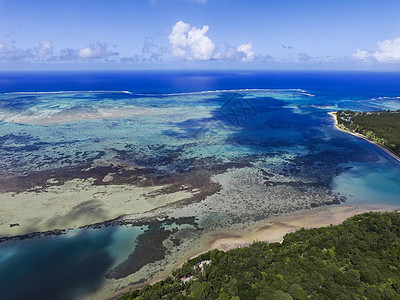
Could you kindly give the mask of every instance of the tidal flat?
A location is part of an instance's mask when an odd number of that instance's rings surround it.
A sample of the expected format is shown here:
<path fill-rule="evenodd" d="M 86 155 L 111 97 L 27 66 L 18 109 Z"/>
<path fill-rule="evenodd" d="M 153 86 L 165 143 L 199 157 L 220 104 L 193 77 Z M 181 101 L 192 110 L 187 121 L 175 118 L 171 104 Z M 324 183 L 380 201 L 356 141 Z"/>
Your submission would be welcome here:
<path fill-rule="evenodd" d="M 354 97 L 328 97 L 321 92 L 296 89 L 257 89 L 169 94 L 137 94 L 129 92 L 95 92 L 25 93 L 0 95 L 0 239 L 0 264 L 10 287 L 25 279 L 30 285 L 20 290 L 19 299 L 29 295 L 52 295 L 46 286 L 60 286 L 60 297 L 86 299 L 105 298 L 163 277 L 189 257 L 213 247 L 226 249 L 250 243 L 255 239 L 274 241 L 281 238 L 284 233 L 302 226 L 320 226 L 338 222 L 355 213 L 372 210 L 397 210 L 400 202 L 400 164 L 381 149 L 361 139 L 336 130 L 327 112 L 338 109 L 374 110 L 400 105 L 397 97 L 377 100 Z M 56 262 L 45 257 L 58 258 L 58 267 L 65 270 L 62 288 L 52 266 Z M 45 276 L 32 280 L 38 267 Z"/>

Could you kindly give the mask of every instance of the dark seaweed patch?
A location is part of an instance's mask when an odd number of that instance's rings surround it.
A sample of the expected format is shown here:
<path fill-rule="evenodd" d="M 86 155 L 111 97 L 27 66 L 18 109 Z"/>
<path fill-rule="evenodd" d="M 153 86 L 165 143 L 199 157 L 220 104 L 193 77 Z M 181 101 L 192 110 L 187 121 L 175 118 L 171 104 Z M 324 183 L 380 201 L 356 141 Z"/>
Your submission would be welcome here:
<path fill-rule="evenodd" d="M 177 226 L 185 224 L 194 225 L 197 229 L 197 224 L 194 217 L 178 218 L 167 218 L 162 221 L 151 221 L 149 224 L 149 229 L 144 233 L 138 237 L 136 243 L 134 251 L 129 256 L 126 260 L 111 270 L 106 274 L 106 278 L 113 279 L 120 279 L 137 272 L 145 265 L 159 261 L 165 258 L 168 253 L 168 251 L 163 242 L 172 236 L 172 234 L 178 231 L 176 227 L 170 230 L 165 230 L 165 225 L 175 225 Z M 180 245 L 180 240 L 176 238 L 172 238 L 170 239 L 175 247 Z"/>
<path fill-rule="evenodd" d="M 134 252 L 129 255 L 128 259 L 110 271 L 106 274 L 106 278 L 113 279 L 119 279 L 123 278 L 140 270 L 144 266 L 151 263 L 164 259 L 167 250 L 163 243 L 172 233 L 172 232 L 168 230 L 156 229 L 145 233 L 138 237 Z"/>

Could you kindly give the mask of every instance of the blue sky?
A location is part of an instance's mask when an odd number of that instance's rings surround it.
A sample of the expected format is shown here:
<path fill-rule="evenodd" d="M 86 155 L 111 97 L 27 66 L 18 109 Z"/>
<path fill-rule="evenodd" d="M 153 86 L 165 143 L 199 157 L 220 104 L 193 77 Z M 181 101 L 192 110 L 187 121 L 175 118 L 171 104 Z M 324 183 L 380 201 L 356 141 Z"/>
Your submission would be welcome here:
<path fill-rule="evenodd" d="M 91 0 L 67 1 L 0 0 L 0 70 L 39 69 L 311 69 L 400 70 L 400 1 L 338 0 L 334 1 L 294 0 L 269 1 L 205 0 L 200 1 L 190 0 Z"/>

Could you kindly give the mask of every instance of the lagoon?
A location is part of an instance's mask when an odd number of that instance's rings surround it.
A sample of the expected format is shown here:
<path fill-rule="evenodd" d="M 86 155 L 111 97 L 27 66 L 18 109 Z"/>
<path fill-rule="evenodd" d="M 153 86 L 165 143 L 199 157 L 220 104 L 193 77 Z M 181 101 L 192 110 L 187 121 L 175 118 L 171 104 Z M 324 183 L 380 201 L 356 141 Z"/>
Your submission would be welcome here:
<path fill-rule="evenodd" d="M 205 247 L 202 241 L 224 232 L 235 233 L 276 216 L 332 206 L 389 205 L 396 207 L 400 202 L 400 163 L 379 148 L 363 140 L 334 129 L 333 121 L 327 112 L 342 109 L 362 110 L 400 109 L 400 74 L 375 73 L 251 72 L 243 73 L 205 72 L 201 73 L 108 72 L 67 74 L 61 73 L 23 74 L 1 74 L 0 115 L 0 191 L 1 237 L 8 237 L 58 229 L 71 229 L 60 235 L 38 234 L 26 239 L 8 239 L 0 243 L 0 282 L 8 283 L 2 289 L 6 298 L 21 299 L 29 296 L 66 299 L 103 298 L 125 290 L 131 284 L 138 284 L 167 274 L 169 270 Z M 25 80 L 22 85 L 16 84 L 21 75 Z M 117 218 L 106 226 L 102 223 Z M 99 225 L 80 228 L 94 223 Z"/>

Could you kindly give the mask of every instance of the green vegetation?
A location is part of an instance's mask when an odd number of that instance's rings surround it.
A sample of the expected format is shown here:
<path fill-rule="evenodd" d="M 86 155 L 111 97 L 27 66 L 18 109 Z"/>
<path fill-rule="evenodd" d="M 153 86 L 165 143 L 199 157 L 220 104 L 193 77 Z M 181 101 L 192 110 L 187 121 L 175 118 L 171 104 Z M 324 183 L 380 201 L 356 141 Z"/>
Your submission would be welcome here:
<path fill-rule="evenodd" d="M 339 111 L 336 113 L 339 127 L 354 132 L 361 134 L 386 148 L 398 156 L 400 156 L 400 111 L 396 111 L 392 112 L 388 111 L 370 112 L 356 112 L 347 110 L 345 111 Z"/>
<path fill-rule="evenodd" d="M 282 243 L 271 243 L 257 242 L 248 247 L 225 252 L 217 250 L 213 250 L 192 259 L 173 272 L 173 276 L 155 284 L 129 293 L 119 299 L 210 299 L 229 300 L 248 299 L 336 299 L 400 299 L 400 213 L 375 213 L 371 212 L 351 217 L 340 225 L 313 229 L 302 229 L 286 235 Z"/>

